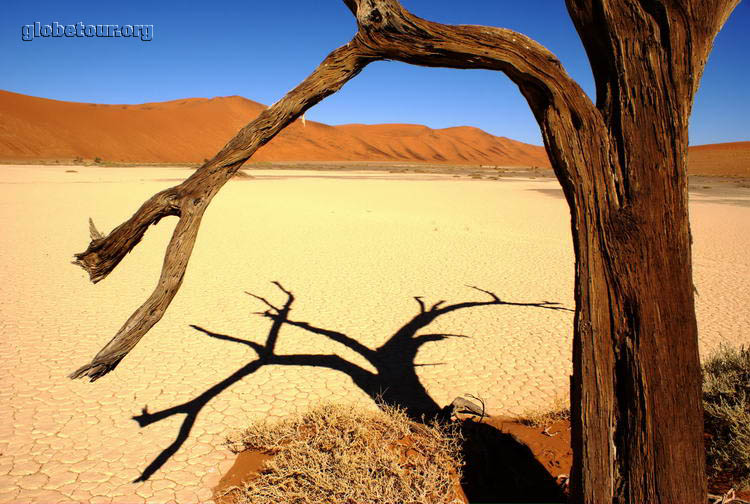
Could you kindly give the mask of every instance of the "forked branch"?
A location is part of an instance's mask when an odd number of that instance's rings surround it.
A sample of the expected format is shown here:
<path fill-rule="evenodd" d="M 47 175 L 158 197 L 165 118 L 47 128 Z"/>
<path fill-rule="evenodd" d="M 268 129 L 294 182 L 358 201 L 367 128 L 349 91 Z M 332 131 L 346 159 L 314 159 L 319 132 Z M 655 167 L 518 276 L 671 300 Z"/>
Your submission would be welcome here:
<path fill-rule="evenodd" d="M 311 107 L 338 90 L 373 60 L 392 59 L 423 66 L 488 69 L 503 71 L 518 85 L 540 122 L 562 119 L 572 125 L 577 121 L 596 122 L 596 110 L 574 81 L 567 75 L 556 57 L 544 47 L 525 36 L 511 30 L 478 26 L 448 26 L 423 20 L 406 11 L 397 0 L 343 0 L 357 18 L 358 32 L 352 41 L 331 53 L 308 78 L 238 132 L 215 157 L 206 163 L 181 184 L 154 195 L 132 217 L 105 236 L 92 227 L 92 240 L 87 250 L 75 256 L 75 262 L 88 272 L 93 283 L 104 279 L 139 242 L 149 227 L 168 215 L 180 218 L 166 253 L 159 283 L 152 294 L 90 363 L 71 374 L 72 378 L 88 377 L 93 381 L 112 370 L 163 315 L 180 286 L 195 242 L 203 213 L 216 193 L 253 154 Z M 557 175 L 567 179 L 577 177 L 571 163 L 571 172 Z"/>
<path fill-rule="evenodd" d="M 216 193 L 253 153 L 320 100 L 338 90 L 367 64 L 367 60 L 359 56 L 356 43 L 352 42 L 332 52 L 310 76 L 281 100 L 261 113 L 259 117 L 246 126 L 212 159 L 181 184 L 154 195 L 127 221 L 116 228 L 105 237 L 90 224 L 92 240 L 86 251 L 75 256 L 75 263 L 85 269 L 94 283 L 104 279 L 138 243 L 150 225 L 158 223 L 165 216 L 175 215 L 181 217 L 166 252 L 159 282 L 149 298 L 136 310 L 108 344 L 90 362 L 70 375 L 72 379 L 86 377 L 94 381 L 114 369 L 125 356 L 162 317 L 181 285 L 197 235 L 203 213 Z"/>

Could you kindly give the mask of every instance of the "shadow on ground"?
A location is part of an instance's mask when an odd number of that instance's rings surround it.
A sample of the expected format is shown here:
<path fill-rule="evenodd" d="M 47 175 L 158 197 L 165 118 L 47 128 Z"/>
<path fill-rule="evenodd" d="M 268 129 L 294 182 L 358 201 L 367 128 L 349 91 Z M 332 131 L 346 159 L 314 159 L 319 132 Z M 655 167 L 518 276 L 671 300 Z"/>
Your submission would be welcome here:
<path fill-rule="evenodd" d="M 133 417 L 142 428 L 177 414 L 186 415 L 176 439 L 155 458 L 135 481 L 146 481 L 173 456 L 187 439 L 199 412 L 208 402 L 230 386 L 266 365 L 323 367 L 347 374 L 356 385 L 374 400 L 404 409 L 411 418 L 418 421 L 439 418 L 450 418 L 450 407 L 441 407 L 433 400 L 419 380 L 414 361 L 420 347 L 428 342 L 438 342 L 447 338 L 468 338 L 462 335 L 438 333 L 416 334 L 441 316 L 462 309 L 497 305 L 567 311 L 572 311 L 553 302 L 519 303 L 504 301 L 491 292 L 472 287 L 488 296 L 489 300 L 465 302 L 448 305 L 440 301 L 428 307 L 420 296 L 415 298 L 419 306 L 419 312 L 407 322 L 380 347 L 371 349 L 343 333 L 315 326 L 307 322 L 291 320 L 288 316 L 296 297 L 277 282 L 273 282 L 288 298 L 282 306 L 276 306 L 263 297 L 247 293 L 267 306 L 267 311 L 258 313 L 272 322 L 264 344 L 214 332 L 192 324 L 195 330 L 210 337 L 251 347 L 259 356 L 190 401 L 152 414 L 145 406 L 141 414 Z M 561 501 L 554 481 L 534 457 L 530 450 L 512 437 L 490 426 L 474 422 L 464 422 L 465 477 L 462 483 L 471 502 L 538 502 L 542 500 Z M 290 325 L 330 339 L 347 347 L 365 358 L 378 372 L 374 373 L 335 354 L 308 354 L 276 355 L 274 350 L 283 325 Z"/>
<path fill-rule="evenodd" d="M 527 446 L 517 440 L 513 435 L 500 431 L 496 427 L 475 421 L 467 420 L 462 422 L 461 427 L 464 440 L 462 444 L 462 454 L 465 462 L 461 483 L 463 490 L 471 504 L 482 503 L 565 503 L 566 498 L 555 480 L 547 471 Z"/>

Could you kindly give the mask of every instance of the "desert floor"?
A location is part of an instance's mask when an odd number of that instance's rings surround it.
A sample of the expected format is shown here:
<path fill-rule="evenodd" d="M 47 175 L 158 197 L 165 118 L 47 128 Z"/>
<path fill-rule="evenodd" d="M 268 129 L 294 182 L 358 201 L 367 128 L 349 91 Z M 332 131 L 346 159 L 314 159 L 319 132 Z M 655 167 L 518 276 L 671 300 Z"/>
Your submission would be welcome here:
<path fill-rule="evenodd" d="M 343 335 L 374 351 L 395 335 L 412 331 L 420 295 L 427 308 L 444 299 L 444 306 L 492 300 L 471 285 L 491 292 L 510 303 L 554 302 L 573 309 L 573 257 L 567 208 L 554 180 L 523 178 L 477 180 L 458 176 L 355 172 L 253 171 L 254 178 L 230 180 L 207 211 L 182 288 L 163 319 L 113 372 L 95 383 L 68 380 L 67 374 L 89 361 L 149 294 L 158 277 L 165 247 L 177 219 L 171 218 L 150 229 L 142 243 L 99 285 L 90 284 L 84 271 L 69 262 L 88 245 L 88 217 L 105 233 L 126 219 L 153 193 L 175 184 L 191 172 L 183 168 L 118 168 L 39 166 L 1 166 L 0 171 L 0 271 L 0 502 L 186 502 L 210 500 L 212 488 L 235 457 L 221 444 L 229 432 L 260 418 L 278 418 L 322 400 L 374 407 L 373 399 L 352 381 L 353 372 L 376 371 Z M 511 415 L 546 406 L 567 395 L 573 312 L 526 306 L 486 304 L 449 310 L 408 336 L 453 335 L 422 339 L 416 358 L 398 364 L 413 367 L 427 394 L 441 406 L 466 392 L 484 399 L 490 412 Z M 750 344 L 750 188 L 730 193 L 704 185 L 690 195 L 701 351 L 704 356 L 721 344 Z M 259 366 L 249 341 L 265 344 L 273 321 L 257 314 L 269 308 L 246 290 L 280 307 L 287 299 L 274 280 L 295 295 L 289 320 L 309 325 L 281 325 L 275 354 L 289 356 L 283 365 Z"/>

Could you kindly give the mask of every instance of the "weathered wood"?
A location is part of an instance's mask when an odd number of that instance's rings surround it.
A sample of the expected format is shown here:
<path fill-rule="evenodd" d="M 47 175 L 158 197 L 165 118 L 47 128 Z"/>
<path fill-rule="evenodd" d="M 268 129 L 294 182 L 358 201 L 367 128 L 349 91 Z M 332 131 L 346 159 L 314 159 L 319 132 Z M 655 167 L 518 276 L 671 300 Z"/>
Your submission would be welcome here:
<path fill-rule="evenodd" d="M 214 195 L 252 154 L 310 107 L 337 90 L 371 61 L 390 59 L 423 66 L 501 70 L 517 84 L 539 123 L 548 155 L 569 204 L 576 261 L 576 309 L 571 387 L 574 464 L 571 486 L 573 502 L 689 503 L 706 501 L 698 345 L 694 306 L 687 198 L 686 158 L 688 117 L 714 37 L 740 0 L 567 0 L 568 9 L 588 55 L 596 81 L 597 103 L 593 104 L 552 53 L 528 37 L 506 29 L 477 26 L 449 26 L 424 20 L 406 11 L 397 0 L 343 0 L 357 19 L 358 31 L 352 42 L 332 53 L 310 77 L 245 127 L 211 160 L 180 185 L 155 195 L 130 219 L 104 237 L 93 231 L 90 248 L 75 257 L 94 282 L 102 280 L 139 241 L 148 227 L 171 214 L 181 218 L 166 254 L 159 286 L 94 360 L 70 376 L 96 379 L 113 369 L 163 314 L 180 286 L 203 213 Z"/>
<path fill-rule="evenodd" d="M 587 174 L 575 184 L 575 205 L 571 206 L 576 257 L 576 324 L 574 338 L 574 370 L 571 386 L 574 464 L 570 487 L 574 502 L 706 502 L 700 369 L 691 262 L 686 163 L 688 120 L 692 103 L 713 39 L 737 1 L 648 2 L 624 0 L 601 2 L 568 0 L 568 8 L 591 61 L 597 88 L 597 106 L 606 128 L 601 132 L 578 134 Z M 617 192 L 610 191 L 598 171 L 608 171 L 616 175 Z M 600 138 L 608 138 L 607 151 L 601 149 Z M 569 157 L 576 150 L 567 149 L 559 155 Z"/>
<path fill-rule="evenodd" d="M 254 152 L 323 98 L 337 91 L 366 65 L 368 60 L 361 56 L 355 40 L 332 52 L 310 76 L 281 100 L 262 112 L 257 118 L 246 126 L 211 160 L 206 163 L 179 185 L 154 195 L 127 221 L 116 228 L 106 236 L 97 238 L 92 231 L 92 241 L 86 251 L 75 256 L 75 263 L 85 269 L 95 283 L 105 278 L 138 243 L 150 225 L 156 224 L 166 216 L 180 216 L 179 221 L 166 252 L 159 282 L 149 298 L 136 310 L 106 346 L 86 365 L 81 367 L 70 375 L 72 379 L 86 377 L 94 381 L 114 369 L 125 356 L 162 317 L 181 285 L 204 212 L 214 196 Z"/>

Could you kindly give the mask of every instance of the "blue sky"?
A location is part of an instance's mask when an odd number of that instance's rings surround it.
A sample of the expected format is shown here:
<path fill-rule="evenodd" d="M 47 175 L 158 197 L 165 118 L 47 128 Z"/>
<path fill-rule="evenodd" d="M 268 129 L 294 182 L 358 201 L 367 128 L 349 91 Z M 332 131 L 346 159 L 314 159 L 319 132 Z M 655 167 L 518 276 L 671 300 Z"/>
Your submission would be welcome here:
<path fill-rule="evenodd" d="M 60 100 L 105 103 L 138 103 L 192 97 L 239 95 L 267 104 L 277 100 L 309 74 L 332 49 L 349 41 L 356 28 L 353 18 L 341 0 L 266 2 L 221 0 L 177 3 L 145 1 L 114 2 L 60 1 L 12 1 L 4 5 L 0 26 L 0 89 Z M 460 125 L 477 126 L 491 133 L 541 145 L 539 130 L 518 89 L 502 74 L 495 72 L 421 68 L 393 62 L 376 62 L 333 96 L 309 111 L 306 118 L 331 124 L 358 123 L 419 123 L 438 128 Z M 745 51 L 750 47 L 750 7 L 743 1 L 718 36 L 695 103 L 690 132 L 692 144 L 750 140 L 750 65 Z M 420 17 L 451 24 L 483 24 L 512 28 L 533 37 L 554 52 L 591 97 L 594 92 L 590 68 L 562 0 L 528 0 L 521 2 L 494 0 L 402 0 L 403 5 Z M 21 41 L 21 26 L 38 22 L 42 24 L 144 24 L 154 24 L 153 40 L 146 42 L 131 38 L 37 38 L 29 42 Z"/>

